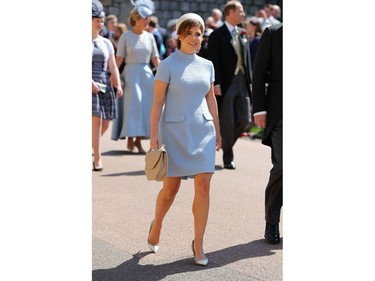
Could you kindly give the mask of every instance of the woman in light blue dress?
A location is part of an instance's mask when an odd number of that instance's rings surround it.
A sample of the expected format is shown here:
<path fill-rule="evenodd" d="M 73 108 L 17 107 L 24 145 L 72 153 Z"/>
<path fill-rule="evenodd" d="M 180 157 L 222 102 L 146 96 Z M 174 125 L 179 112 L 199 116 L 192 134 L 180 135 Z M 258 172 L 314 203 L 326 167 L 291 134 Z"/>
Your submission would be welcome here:
<path fill-rule="evenodd" d="M 148 240 L 148 245 L 153 252 L 157 252 L 162 223 L 165 216 L 172 204 L 179 189 L 182 178 L 194 177 L 195 194 L 193 204 L 194 226 L 194 239 L 192 245 L 195 263 L 199 265 L 208 265 L 208 259 L 203 252 L 203 238 L 207 222 L 209 207 L 209 193 L 211 177 L 215 170 L 215 155 L 221 146 L 220 132 L 216 100 L 214 93 L 214 68 L 212 63 L 196 54 L 200 48 L 203 36 L 204 26 L 203 20 L 199 15 L 192 13 L 184 14 L 177 22 L 176 27 L 178 38 L 178 50 L 160 63 L 155 77 L 154 88 L 154 101 L 151 114 L 151 127 L 150 148 L 155 149 L 164 143 L 168 154 L 168 172 L 163 181 L 163 187 L 159 193 L 156 203 L 155 217 L 151 225 Z"/>
<path fill-rule="evenodd" d="M 132 27 L 129 31 L 123 33 L 119 40 L 116 56 L 117 65 L 119 66 L 125 61 L 126 65 L 122 74 L 125 82 L 124 95 L 123 99 L 119 100 L 118 112 L 119 117 L 114 120 L 112 128 L 112 139 L 116 140 L 128 137 L 128 150 L 132 152 L 136 146 L 139 153 L 144 153 L 141 143 L 142 137 L 150 137 L 150 115 L 153 98 L 153 84 L 154 76 L 149 64 L 151 60 L 156 68 L 159 65 L 160 61 L 155 40 L 153 35 L 145 30 L 150 21 L 149 17 L 153 12 L 153 2 L 142 0 L 134 3 L 135 7 L 130 13 L 129 22 Z M 132 140 L 135 136 L 135 141 Z"/>

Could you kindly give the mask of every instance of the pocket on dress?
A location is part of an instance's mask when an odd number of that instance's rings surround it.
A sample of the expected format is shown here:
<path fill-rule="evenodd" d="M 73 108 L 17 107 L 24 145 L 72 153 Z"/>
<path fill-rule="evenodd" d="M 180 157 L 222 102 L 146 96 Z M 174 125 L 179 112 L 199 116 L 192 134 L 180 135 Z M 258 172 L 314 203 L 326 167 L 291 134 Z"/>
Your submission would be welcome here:
<path fill-rule="evenodd" d="M 185 116 L 183 115 L 171 115 L 169 114 L 165 116 L 166 123 L 167 122 L 183 122 L 185 118 Z"/>
<path fill-rule="evenodd" d="M 203 113 L 204 118 L 208 121 L 212 121 L 213 119 L 212 115 L 209 113 Z"/>

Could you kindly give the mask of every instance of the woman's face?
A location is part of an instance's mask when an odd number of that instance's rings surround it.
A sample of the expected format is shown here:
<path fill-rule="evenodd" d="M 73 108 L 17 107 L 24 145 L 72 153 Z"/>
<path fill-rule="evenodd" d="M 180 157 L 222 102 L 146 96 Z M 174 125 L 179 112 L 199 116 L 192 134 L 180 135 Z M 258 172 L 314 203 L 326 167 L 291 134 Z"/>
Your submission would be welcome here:
<path fill-rule="evenodd" d="M 112 19 L 108 21 L 107 26 L 108 30 L 113 31 L 115 31 L 118 23 L 117 19 Z"/>
<path fill-rule="evenodd" d="M 102 18 L 93 18 L 92 21 L 92 31 L 95 31 L 100 32 L 101 28 L 102 29 L 104 25 L 104 17 Z"/>
<path fill-rule="evenodd" d="M 116 27 L 116 29 L 113 37 L 114 37 L 115 40 L 118 40 L 122 34 L 123 33 L 120 27 Z"/>
<path fill-rule="evenodd" d="M 194 26 L 190 28 L 184 37 L 182 36 L 184 35 L 179 35 L 179 39 L 181 43 L 181 45 L 180 50 L 185 53 L 190 54 L 192 54 L 198 52 L 201 46 L 201 43 L 203 39 L 203 35 L 201 30 L 200 25 L 198 26 Z"/>
<path fill-rule="evenodd" d="M 248 34 L 251 34 L 255 32 L 256 28 L 256 26 L 251 23 L 248 23 L 246 27 Z"/>
<path fill-rule="evenodd" d="M 147 28 L 149 24 L 150 20 L 150 17 L 142 18 L 143 17 L 139 18 L 136 22 L 136 26 L 137 24 L 140 28 L 141 26 L 143 30 Z"/>

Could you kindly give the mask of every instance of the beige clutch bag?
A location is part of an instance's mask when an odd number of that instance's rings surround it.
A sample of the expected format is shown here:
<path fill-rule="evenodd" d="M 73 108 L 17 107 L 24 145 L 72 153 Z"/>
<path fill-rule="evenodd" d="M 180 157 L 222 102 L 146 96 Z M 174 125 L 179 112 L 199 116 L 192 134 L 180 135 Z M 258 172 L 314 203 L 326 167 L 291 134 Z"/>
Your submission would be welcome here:
<path fill-rule="evenodd" d="M 165 151 L 165 146 L 163 143 L 159 149 L 151 149 L 146 153 L 145 162 L 145 173 L 148 180 L 151 181 L 151 180 L 162 181 L 165 176 L 166 176 L 168 167 L 168 157 L 166 149 Z"/>

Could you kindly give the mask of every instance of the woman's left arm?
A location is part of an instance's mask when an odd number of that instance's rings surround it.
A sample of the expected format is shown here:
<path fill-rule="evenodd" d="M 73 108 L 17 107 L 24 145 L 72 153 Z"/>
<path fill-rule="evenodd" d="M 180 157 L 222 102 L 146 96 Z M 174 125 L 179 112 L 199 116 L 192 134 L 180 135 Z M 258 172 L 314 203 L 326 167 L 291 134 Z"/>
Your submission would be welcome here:
<path fill-rule="evenodd" d="M 151 60 L 154 66 L 154 69 L 152 70 L 156 70 L 159 64 L 160 64 L 160 60 L 159 56 L 155 56 L 151 58 Z"/>
<path fill-rule="evenodd" d="M 121 97 L 123 94 L 120 77 L 119 71 L 117 66 L 114 54 L 110 54 L 108 60 L 108 64 L 111 75 L 111 79 L 113 82 L 113 87 L 115 87 L 117 91 L 117 97 Z"/>
<path fill-rule="evenodd" d="M 216 132 L 216 151 L 219 151 L 221 147 L 221 138 L 220 127 L 219 123 L 218 110 L 216 98 L 214 92 L 214 84 L 212 83 L 209 91 L 206 95 L 206 99 L 209 111 L 213 118 L 213 120 Z"/>

